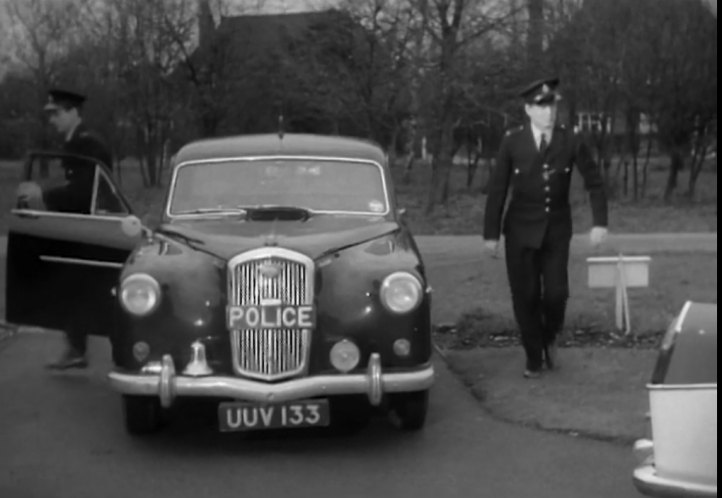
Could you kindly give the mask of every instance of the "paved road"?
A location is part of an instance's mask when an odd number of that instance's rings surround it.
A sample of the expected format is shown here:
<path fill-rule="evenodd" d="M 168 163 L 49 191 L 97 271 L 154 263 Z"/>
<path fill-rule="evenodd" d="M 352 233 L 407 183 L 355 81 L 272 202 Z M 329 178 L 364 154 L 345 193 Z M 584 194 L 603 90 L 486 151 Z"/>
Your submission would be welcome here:
<path fill-rule="evenodd" d="M 178 419 L 163 434 L 147 439 L 134 439 L 123 433 L 119 398 L 107 388 L 105 373 L 110 366 L 109 347 L 103 339 L 91 342 L 92 367 L 86 372 L 49 375 L 41 366 L 62 347 L 57 333 L 22 333 L 0 345 L 0 479 L 0 497 L 19 498 L 206 497 L 402 497 L 579 498 L 638 497 L 629 477 L 634 464 L 629 447 L 520 428 L 493 420 L 441 362 L 437 360 L 438 378 L 433 391 L 428 426 L 419 434 L 398 433 L 386 420 L 378 420 L 358 436 L 331 437 L 323 433 L 272 433 L 251 437 L 220 434 L 202 413 Z"/>

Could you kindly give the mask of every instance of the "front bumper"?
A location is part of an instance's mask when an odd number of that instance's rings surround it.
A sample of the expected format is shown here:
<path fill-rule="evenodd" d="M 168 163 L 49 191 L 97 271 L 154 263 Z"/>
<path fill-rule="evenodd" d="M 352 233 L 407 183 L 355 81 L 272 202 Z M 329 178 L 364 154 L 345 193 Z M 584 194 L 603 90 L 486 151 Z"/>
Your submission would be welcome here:
<path fill-rule="evenodd" d="M 170 407 L 176 397 L 183 396 L 210 397 L 220 397 L 267 403 L 280 402 L 322 396 L 357 394 L 367 394 L 370 404 L 378 406 L 384 393 L 396 393 L 426 390 L 433 384 L 434 370 L 432 365 L 428 364 L 417 370 L 398 373 L 383 373 L 379 354 L 375 353 L 371 355 L 365 374 L 344 374 L 317 376 L 291 380 L 274 384 L 268 384 L 252 380 L 223 376 L 199 376 L 177 375 L 171 355 L 164 355 L 158 374 L 131 374 L 115 371 L 109 373 L 108 378 L 113 389 L 123 394 L 130 395 L 159 396 L 162 407 Z"/>
<path fill-rule="evenodd" d="M 636 441 L 634 448 L 635 455 L 640 463 L 635 469 L 633 475 L 633 482 L 638 491 L 644 495 L 658 497 L 678 497 L 682 496 L 694 498 L 699 497 L 717 497 L 717 484 L 706 484 L 659 476 L 654 465 L 654 445 L 652 441 L 645 439 Z"/>

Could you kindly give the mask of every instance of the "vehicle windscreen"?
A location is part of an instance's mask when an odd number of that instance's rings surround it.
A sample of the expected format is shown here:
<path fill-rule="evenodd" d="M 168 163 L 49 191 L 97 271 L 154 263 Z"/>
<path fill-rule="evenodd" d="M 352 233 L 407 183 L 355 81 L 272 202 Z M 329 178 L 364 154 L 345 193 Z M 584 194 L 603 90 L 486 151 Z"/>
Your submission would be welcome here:
<path fill-rule="evenodd" d="M 388 202 L 385 183 L 381 167 L 377 164 L 351 161 L 307 159 L 264 159 L 260 160 L 232 160 L 220 162 L 190 163 L 178 167 L 170 195 L 169 214 L 178 215 L 270 206 L 298 207 L 315 212 L 333 212 L 381 215 L 388 213 Z"/>

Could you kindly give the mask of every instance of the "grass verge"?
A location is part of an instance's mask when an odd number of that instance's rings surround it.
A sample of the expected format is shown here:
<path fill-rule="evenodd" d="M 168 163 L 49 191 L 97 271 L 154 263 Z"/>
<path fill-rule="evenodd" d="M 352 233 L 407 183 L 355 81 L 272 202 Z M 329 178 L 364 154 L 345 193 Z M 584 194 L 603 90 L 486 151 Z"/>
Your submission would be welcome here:
<path fill-rule="evenodd" d="M 433 319 L 439 326 L 433 338 L 451 368 L 493 416 L 522 425 L 625 443 L 648 436 L 645 415 L 648 409 L 648 396 L 646 388 L 656 357 L 660 337 L 686 300 L 717 302 L 717 255 L 705 253 L 653 253 L 649 288 L 630 289 L 633 336 L 625 338 L 614 333 L 614 294 L 612 289 L 590 289 L 586 287 L 585 255 L 573 255 L 570 262 L 570 299 L 563 345 L 560 349 L 561 370 L 547 373 L 539 380 L 523 380 L 524 353 L 518 341 L 503 260 L 486 258 L 478 264 L 430 265 L 429 276 L 434 292 Z"/>

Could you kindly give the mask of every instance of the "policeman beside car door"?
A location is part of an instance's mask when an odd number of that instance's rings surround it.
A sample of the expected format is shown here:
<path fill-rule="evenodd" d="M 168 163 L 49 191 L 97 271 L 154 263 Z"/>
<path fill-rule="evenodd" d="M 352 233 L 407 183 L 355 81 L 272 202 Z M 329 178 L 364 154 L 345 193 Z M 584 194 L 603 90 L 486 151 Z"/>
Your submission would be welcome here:
<path fill-rule="evenodd" d="M 536 80 L 520 92 L 529 121 L 523 126 L 508 131 L 501 142 L 495 167 L 490 178 L 486 205 L 483 235 L 486 251 L 496 252 L 502 230 L 505 237 L 505 256 L 514 312 L 526 358 L 524 378 L 539 378 L 544 364 L 549 370 L 558 365 L 556 355 L 556 339 L 563 327 L 569 290 L 567 270 L 572 229 L 572 220 L 569 193 L 572 169 L 575 164 L 584 179 L 585 187 L 590 194 L 593 222 L 590 238 L 593 245 L 599 245 L 607 236 L 607 201 L 602 176 L 587 147 L 578 136 L 556 123 L 559 78 Z M 504 214 L 504 209 L 509 189 L 512 197 Z"/>
<path fill-rule="evenodd" d="M 49 93 L 49 99 L 44 109 L 48 116 L 49 121 L 64 138 L 62 151 L 69 154 L 75 154 L 91 158 L 112 169 L 112 157 L 110 151 L 98 135 L 88 129 L 82 121 L 81 109 L 86 97 L 80 94 L 62 89 L 51 89 Z M 95 169 L 94 165 L 74 158 L 64 158 L 63 163 L 67 183 L 42 193 L 47 210 L 83 214 L 90 214 Z M 87 366 L 86 352 L 87 344 L 88 324 L 83 323 L 81 318 L 87 314 L 81 310 L 68 310 L 68 322 L 65 328 L 67 343 L 67 349 L 57 361 L 49 364 L 48 369 L 63 370 L 70 368 L 83 368 Z M 83 306 L 83 289 L 78 289 L 78 305 Z"/>

